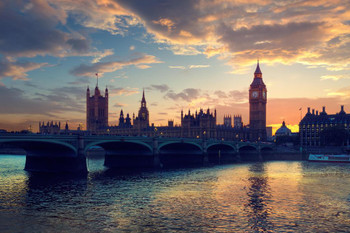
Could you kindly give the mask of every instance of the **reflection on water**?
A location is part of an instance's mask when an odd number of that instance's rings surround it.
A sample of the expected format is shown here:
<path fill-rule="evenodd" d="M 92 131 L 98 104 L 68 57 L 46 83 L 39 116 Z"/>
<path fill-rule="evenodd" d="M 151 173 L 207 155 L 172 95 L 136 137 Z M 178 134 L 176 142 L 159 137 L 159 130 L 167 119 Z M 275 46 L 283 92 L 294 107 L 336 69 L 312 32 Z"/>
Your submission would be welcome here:
<path fill-rule="evenodd" d="M 103 167 L 103 159 L 89 160 L 89 175 L 81 177 L 73 176 L 33 174 L 23 171 L 25 157 L 7 156 L 0 156 L 0 232 L 206 232 L 350 232 L 350 164 L 319 164 L 304 162 L 276 162 L 237 164 L 205 168 L 164 170 L 158 171 L 118 172 L 107 170 Z"/>
<path fill-rule="evenodd" d="M 271 211 L 271 207 L 269 205 L 270 200 L 271 196 L 270 189 L 268 182 L 268 178 L 265 173 L 264 164 L 262 163 L 254 163 L 249 168 L 250 173 L 249 182 L 249 187 L 247 192 L 248 200 L 248 204 L 246 204 L 246 210 L 249 218 L 249 222 L 252 229 L 257 232 L 269 232 L 273 228 L 273 224 L 269 220 L 269 216 Z"/>

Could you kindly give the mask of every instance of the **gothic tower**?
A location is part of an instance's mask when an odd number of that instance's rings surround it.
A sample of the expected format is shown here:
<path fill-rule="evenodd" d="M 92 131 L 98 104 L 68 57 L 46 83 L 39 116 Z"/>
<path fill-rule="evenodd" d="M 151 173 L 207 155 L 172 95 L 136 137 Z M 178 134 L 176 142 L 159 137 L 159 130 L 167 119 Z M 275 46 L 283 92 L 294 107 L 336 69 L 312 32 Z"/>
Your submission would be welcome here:
<path fill-rule="evenodd" d="M 267 94 L 267 90 L 262 78 L 262 73 L 259 66 L 259 62 L 258 60 L 256 69 L 254 73 L 254 77 L 253 81 L 250 86 L 249 93 L 250 115 L 249 114 L 250 122 L 250 139 L 254 141 L 266 141 L 266 112 Z"/>
<path fill-rule="evenodd" d="M 86 120 L 87 130 L 91 132 L 96 132 L 97 130 L 106 129 L 108 126 L 108 91 L 107 87 L 105 90 L 105 94 L 106 95 L 102 96 L 98 87 L 98 81 L 97 82 L 94 94 L 93 96 L 90 96 L 90 91 L 89 87 L 87 88 L 86 101 L 87 106 L 86 113 Z M 98 76 L 97 79 L 98 80 Z"/>
<path fill-rule="evenodd" d="M 134 120 L 134 127 L 135 127 L 139 130 L 150 127 L 149 126 L 149 112 L 146 105 L 145 94 L 143 89 L 143 94 L 141 102 L 141 106 L 139 110 L 138 115 Z"/>

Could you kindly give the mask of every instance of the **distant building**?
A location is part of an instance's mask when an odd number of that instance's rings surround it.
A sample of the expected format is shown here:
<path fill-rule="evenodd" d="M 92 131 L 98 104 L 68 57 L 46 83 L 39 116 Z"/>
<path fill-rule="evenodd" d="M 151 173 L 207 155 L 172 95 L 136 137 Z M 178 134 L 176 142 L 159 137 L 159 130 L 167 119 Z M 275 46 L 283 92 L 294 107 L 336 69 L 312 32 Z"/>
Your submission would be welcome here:
<path fill-rule="evenodd" d="M 276 137 L 283 136 L 291 136 L 292 134 L 291 130 L 286 126 L 285 121 L 284 122 L 283 120 L 282 125 L 276 132 L 275 135 Z"/>
<path fill-rule="evenodd" d="M 214 113 L 210 113 L 209 107 L 206 112 L 202 109 L 198 112 L 198 114 L 196 110 L 195 114 L 191 114 L 190 110 L 189 110 L 187 115 L 183 115 L 183 111 L 181 111 L 181 137 L 205 138 L 215 138 L 216 136 L 215 132 L 216 124 L 216 110 L 214 110 Z"/>
<path fill-rule="evenodd" d="M 254 77 L 253 81 L 250 86 L 249 93 L 249 106 L 250 112 L 249 117 L 250 139 L 254 141 L 266 141 L 266 112 L 267 94 L 267 90 L 262 78 L 262 73 L 259 66 L 259 62 L 258 61 L 256 69 L 254 73 Z"/>
<path fill-rule="evenodd" d="M 234 115 L 234 127 L 235 129 L 239 129 L 243 128 L 243 124 L 242 117 L 241 115 Z"/>
<path fill-rule="evenodd" d="M 232 127 L 232 117 L 230 116 L 224 116 L 224 126 L 227 127 Z"/>
<path fill-rule="evenodd" d="M 272 131 L 273 133 L 273 127 L 269 126 L 266 127 L 267 141 L 273 141 L 273 136 Z"/>
<path fill-rule="evenodd" d="M 149 113 L 145 96 L 145 90 L 142 94 L 141 104 L 137 116 L 133 114 L 132 119 L 121 110 L 118 124 L 112 126 L 108 126 L 108 90 L 106 89 L 105 97 L 101 96 L 98 85 L 96 85 L 94 96 L 90 96 L 90 91 L 88 87 L 87 92 L 87 129 L 90 133 L 99 134 L 104 134 L 130 136 L 150 136 L 175 137 L 216 139 L 225 140 L 255 140 L 266 141 L 266 106 L 267 98 L 266 87 L 262 79 L 262 74 L 258 62 L 254 75 L 254 79 L 249 90 L 250 116 L 250 126 L 244 126 L 241 115 L 228 116 L 224 115 L 223 125 L 217 125 L 217 114 L 215 109 L 212 113 L 209 109 L 205 110 L 201 109 L 197 112 L 193 113 L 189 110 L 187 115 L 181 110 L 181 125 L 175 125 L 173 120 L 168 120 L 168 126 L 155 127 L 154 124 L 150 125 L 149 118 Z"/>
<path fill-rule="evenodd" d="M 108 91 L 107 87 L 105 90 L 105 94 L 106 95 L 102 96 L 98 87 L 98 85 L 96 85 L 94 95 L 90 97 L 90 91 L 89 87 L 87 88 L 86 97 L 86 120 L 87 130 L 95 134 L 98 130 L 102 129 L 106 129 L 108 126 Z"/>
<path fill-rule="evenodd" d="M 117 125 L 121 128 L 131 128 L 132 126 L 131 121 L 131 119 L 128 113 L 127 116 L 124 118 L 123 110 L 121 110 L 120 115 L 119 121 L 119 125 Z"/>
<path fill-rule="evenodd" d="M 119 119 L 119 123 L 118 126 L 109 126 L 108 129 L 103 129 L 99 131 L 99 134 L 106 134 L 106 133 L 114 135 L 133 136 L 154 136 L 157 134 L 154 132 L 154 128 L 150 127 L 149 122 L 149 112 L 147 108 L 147 104 L 145 96 L 145 92 L 143 91 L 142 99 L 141 100 L 141 104 L 137 117 L 133 114 L 133 119 L 130 118 L 129 113 L 128 113 L 125 118 L 124 115 L 123 110 L 121 110 Z"/>
<path fill-rule="evenodd" d="M 39 122 L 39 133 L 42 134 L 60 134 L 61 127 L 61 123 L 59 121 L 58 123 L 56 122 L 50 121 L 52 122 L 47 122 L 45 125 L 45 122 Z"/>
<path fill-rule="evenodd" d="M 135 128 L 140 132 L 144 129 L 148 128 L 149 126 L 149 112 L 147 108 L 146 103 L 145 94 L 143 90 L 143 97 L 142 95 L 141 105 L 139 110 L 138 115 L 134 120 L 133 118 L 133 122 L 134 128 Z"/>
<path fill-rule="evenodd" d="M 338 129 L 345 133 L 350 134 L 350 114 L 345 113 L 343 104 L 339 113 L 333 114 L 327 114 L 324 106 L 321 113 L 314 110 L 310 111 L 310 108 L 308 108 L 308 111 L 304 117 L 299 124 L 300 142 L 301 146 L 319 146 L 323 144 L 322 134 L 326 132 L 327 130 L 332 129 Z M 349 145 L 349 137 L 343 144 Z"/>

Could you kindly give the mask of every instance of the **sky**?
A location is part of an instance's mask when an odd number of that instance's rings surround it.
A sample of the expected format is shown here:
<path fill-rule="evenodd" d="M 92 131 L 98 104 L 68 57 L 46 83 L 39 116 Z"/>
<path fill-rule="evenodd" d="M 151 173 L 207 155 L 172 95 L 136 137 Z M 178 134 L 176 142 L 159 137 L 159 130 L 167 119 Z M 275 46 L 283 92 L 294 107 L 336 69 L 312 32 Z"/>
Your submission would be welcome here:
<path fill-rule="evenodd" d="M 107 86 L 109 91 L 109 125 L 117 125 L 121 108 L 125 113 L 137 114 L 144 88 L 151 122 L 157 125 L 166 125 L 169 119 L 180 125 L 180 110 L 217 109 L 217 123 L 222 123 L 224 115 L 242 115 L 244 124 L 249 124 L 249 110 L 248 93 L 258 58 L 268 92 L 267 115 L 267 125 L 279 127 L 284 120 L 293 131 L 298 131 L 296 126 L 309 107 L 320 111 L 324 105 L 327 113 L 334 114 L 340 111 L 340 105 L 345 105 L 345 111 L 350 112 L 350 0 L 315 0 L 305 1 L 293 0 L 277 1 L 265 0 L 237 1 L 221 0 L 27 0 L 1 0 L 0 5 L 0 129 L 15 130 L 27 129 L 31 126 L 33 130 L 37 130 L 39 121 L 67 121 L 73 130 L 80 124 L 85 127 L 86 89 L 96 87 L 96 73 L 99 73 L 99 86 L 103 93 Z"/>

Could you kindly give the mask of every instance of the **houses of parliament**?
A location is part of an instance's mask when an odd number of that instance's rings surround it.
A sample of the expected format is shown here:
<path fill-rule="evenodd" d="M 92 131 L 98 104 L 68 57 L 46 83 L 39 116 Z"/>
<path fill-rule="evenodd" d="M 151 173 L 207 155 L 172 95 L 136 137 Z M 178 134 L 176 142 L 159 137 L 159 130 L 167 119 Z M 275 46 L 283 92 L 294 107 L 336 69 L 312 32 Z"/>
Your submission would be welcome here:
<path fill-rule="evenodd" d="M 242 118 L 240 115 L 234 115 L 232 124 L 232 116 L 226 115 L 224 117 L 222 125 L 217 124 L 217 114 L 216 110 L 213 111 L 201 109 L 192 113 L 189 109 L 187 114 L 181 111 L 181 126 L 175 126 L 173 121 L 168 121 L 168 126 L 163 126 L 157 127 L 149 123 L 149 114 L 144 90 L 142 95 L 141 104 L 137 115 L 133 114 L 132 117 L 121 110 L 118 124 L 114 126 L 108 126 L 108 90 L 106 87 L 104 95 L 102 95 L 97 84 L 92 97 L 89 88 L 87 88 L 86 97 L 86 124 L 88 133 L 93 134 L 104 134 L 134 136 L 146 136 L 151 137 L 155 136 L 170 137 L 203 138 L 207 139 L 212 138 L 223 140 L 238 140 L 265 141 L 267 136 L 266 131 L 266 114 L 267 90 L 262 78 L 262 73 L 258 63 L 254 73 L 254 77 L 249 89 L 249 125 L 243 125 Z"/>

